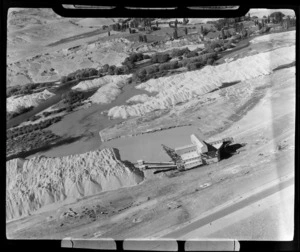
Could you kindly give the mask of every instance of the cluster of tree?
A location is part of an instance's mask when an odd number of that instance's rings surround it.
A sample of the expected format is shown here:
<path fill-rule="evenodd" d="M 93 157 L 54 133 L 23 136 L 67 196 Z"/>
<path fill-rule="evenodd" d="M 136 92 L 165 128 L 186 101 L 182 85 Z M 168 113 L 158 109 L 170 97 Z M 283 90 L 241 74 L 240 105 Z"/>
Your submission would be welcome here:
<path fill-rule="evenodd" d="M 211 30 L 205 27 L 201 26 L 200 31 L 203 36 L 206 36 Z"/>
<path fill-rule="evenodd" d="M 72 90 L 68 92 L 67 92 L 62 95 L 63 103 L 68 105 L 68 107 L 69 107 L 75 103 L 82 101 L 84 98 L 84 93 L 76 90 Z"/>
<path fill-rule="evenodd" d="M 31 106 L 29 107 L 19 107 L 16 111 L 12 112 L 7 112 L 6 119 L 9 120 L 20 115 L 32 110 L 34 107 L 35 106 Z"/>
<path fill-rule="evenodd" d="M 143 42 L 147 43 L 147 36 L 145 35 L 139 35 L 139 42 Z"/>
<path fill-rule="evenodd" d="M 134 18 L 130 20 L 129 26 L 132 28 L 138 28 L 138 26 L 140 26 L 151 27 L 151 22 L 155 19 L 153 18 Z M 158 24 L 157 25 L 158 27 Z"/>
<path fill-rule="evenodd" d="M 147 80 L 164 76 L 168 73 L 167 69 L 171 69 L 171 65 L 165 65 L 166 63 L 165 64 L 161 64 L 165 66 L 161 66 L 153 65 L 146 67 L 145 67 L 135 72 L 132 77 L 132 81 L 139 82 L 147 81 Z M 172 65 L 173 68 L 176 65 Z"/>
<path fill-rule="evenodd" d="M 24 134 L 19 137 L 14 139 L 8 138 L 7 141 L 6 149 L 7 153 L 7 157 L 10 157 L 9 153 L 13 153 L 14 156 L 20 154 L 22 151 L 22 153 L 36 149 L 46 146 L 62 138 L 52 133 L 51 131 L 47 130 L 39 130 L 41 131 L 36 131 L 26 134 Z"/>
<path fill-rule="evenodd" d="M 185 54 L 186 58 L 190 58 L 198 56 L 198 55 L 197 51 L 193 51 L 189 52 Z"/>
<path fill-rule="evenodd" d="M 222 28 L 226 28 L 233 27 L 236 23 L 240 23 L 244 21 L 250 21 L 251 19 L 250 13 L 247 14 L 249 15 L 233 18 L 229 18 L 219 19 L 215 21 L 206 22 L 209 23 L 214 24 L 214 25 L 218 31 L 221 31 Z"/>
<path fill-rule="evenodd" d="M 167 53 L 157 53 L 151 56 L 151 62 L 154 63 L 164 63 L 170 60 L 171 58 L 169 54 Z"/>
<path fill-rule="evenodd" d="M 61 82 L 64 83 L 75 80 L 79 80 L 90 77 L 99 75 L 98 74 L 98 70 L 97 70 L 94 68 L 88 68 L 84 69 L 80 69 L 73 72 L 66 76 L 62 76 L 61 78 Z"/>
<path fill-rule="evenodd" d="M 202 66 L 209 64 L 211 65 L 218 57 L 217 53 L 215 52 L 211 52 L 213 53 L 208 53 L 200 55 L 196 57 L 184 59 L 182 61 L 182 66 L 187 66 L 187 68 L 190 63 L 192 65 L 194 63 L 200 63 L 198 64 L 194 64 L 194 65 L 199 67 Z"/>
<path fill-rule="evenodd" d="M 288 16 L 286 20 L 285 18 L 285 20 L 281 22 L 284 29 L 289 29 L 290 27 L 294 27 L 296 24 L 296 20 L 295 18 L 291 18 Z"/>
<path fill-rule="evenodd" d="M 162 64 L 157 65 L 153 65 L 145 67 L 135 72 L 132 77 L 132 81 L 141 82 L 158 77 L 165 76 L 168 72 L 170 70 L 176 69 L 181 67 L 186 66 L 188 70 L 192 70 L 197 69 L 208 64 L 212 64 L 217 58 L 217 53 L 213 52 L 214 53 L 207 53 L 202 55 L 189 58 L 182 59 L 181 61 L 174 60 L 169 62 L 159 62 Z M 196 55 L 198 55 L 197 50 L 191 51 L 183 49 L 180 50 L 176 49 L 170 53 L 176 57 L 185 53 Z M 167 53 L 162 55 L 168 55 Z"/>
<path fill-rule="evenodd" d="M 30 119 L 26 120 L 29 121 L 33 122 L 41 118 L 43 117 L 40 115 L 33 115 Z"/>
<path fill-rule="evenodd" d="M 179 62 L 175 60 L 176 61 L 173 61 L 165 63 L 159 65 L 159 71 L 164 71 L 169 70 L 176 69 L 182 66 L 183 65 L 179 64 Z"/>
<path fill-rule="evenodd" d="M 185 55 L 191 51 L 186 47 L 187 48 L 179 49 L 173 49 L 170 53 L 171 57 L 173 58 L 175 57 L 179 57 Z"/>
<path fill-rule="evenodd" d="M 271 18 L 273 23 L 280 23 L 283 19 L 284 15 L 285 16 L 282 12 L 276 11 L 278 12 L 272 12 L 274 13 L 270 14 L 269 18 Z"/>
<path fill-rule="evenodd" d="M 57 110 L 47 111 L 43 112 L 43 116 L 46 117 L 50 116 L 51 115 L 59 113 L 63 111 L 67 110 L 67 107 L 63 107 L 65 108 L 55 109 Z"/>
<path fill-rule="evenodd" d="M 235 39 L 232 39 L 228 40 L 224 40 L 214 41 L 206 43 L 204 53 L 207 52 L 220 52 L 233 47 L 232 42 Z M 240 34 L 239 37 L 242 37 Z"/>
<path fill-rule="evenodd" d="M 127 23 L 116 23 L 111 25 L 112 30 L 117 31 L 125 31 L 128 27 L 129 29 L 129 24 Z"/>
<path fill-rule="evenodd" d="M 14 138 L 21 135 L 26 134 L 27 134 L 34 131 L 41 130 L 48 127 L 53 124 L 61 120 L 62 118 L 62 116 L 59 116 L 48 119 L 47 119 L 35 124 L 30 124 L 19 127 L 17 127 L 7 130 L 7 138 L 9 139 Z"/>
<path fill-rule="evenodd" d="M 118 67 L 114 65 L 110 65 L 106 64 L 107 65 L 104 65 L 102 69 L 99 70 L 99 76 L 100 76 L 105 73 L 109 75 L 114 75 L 129 74 L 131 68 L 130 68 L 126 65 L 124 65 L 120 67 Z"/>
<path fill-rule="evenodd" d="M 98 76 L 100 77 L 104 75 L 104 74 L 113 75 L 129 74 L 132 68 L 133 70 L 134 66 L 135 65 L 128 60 L 127 59 L 125 63 L 125 60 L 122 64 L 124 65 L 119 67 L 118 67 L 114 65 L 110 65 L 106 64 L 101 67 L 98 71 Z"/>
<path fill-rule="evenodd" d="M 30 83 L 20 86 L 20 85 L 9 87 L 7 87 L 6 93 L 6 97 L 10 97 L 16 95 L 25 95 L 34 93 L 37 89 L 45 88 L 50 87 L 53 85 L 53 82 L 46 82 L 44 83 Z"/>
<path fill-rule="evenodd" d="M 142 53 L 134 53 L 130 54 L 127 58 L 126 57 L 123 63 L 121 64 L 126 64 L 127 61 L 131 62 L 132 63 L 133 63 L 144 60 L 145 59 L 149 59 L 150 57 L 149 55 L 145 55 Z"/>

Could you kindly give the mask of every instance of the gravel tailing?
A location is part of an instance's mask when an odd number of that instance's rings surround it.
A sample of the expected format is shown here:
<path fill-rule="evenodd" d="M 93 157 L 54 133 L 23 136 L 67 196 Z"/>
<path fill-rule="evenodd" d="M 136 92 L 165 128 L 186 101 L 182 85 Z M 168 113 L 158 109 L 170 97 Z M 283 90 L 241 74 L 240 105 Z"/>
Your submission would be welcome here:
<path fill-rule="evenodd" d="M 69 202 L 87 196 L 96 194 L 104 191 L 113 190 L 124 187 L 133 186 L 143 181 L 143 174 L 132 166 L 126 162 L 126 164 L 120 160 L 118 149 L 108 148 L 106 149 L 91 151 L 86 153 L 61 157 L 48 157 L 40 156 L 34 157 L 28 160 L 20 159 L 15 159 L 8 161 L 6 165 L 7 175 L 6 179 L 7 183 L 6 188 L 6 220 L 13 219 L 31 214 L 42 207 L 53 203 L 67 201 Z"/>

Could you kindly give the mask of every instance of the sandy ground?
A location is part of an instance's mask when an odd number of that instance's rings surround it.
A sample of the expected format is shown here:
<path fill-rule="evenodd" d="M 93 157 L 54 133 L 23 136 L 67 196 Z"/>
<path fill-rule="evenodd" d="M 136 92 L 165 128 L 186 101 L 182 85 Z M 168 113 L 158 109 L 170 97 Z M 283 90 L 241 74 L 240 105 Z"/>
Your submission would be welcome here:
<path fill-rule="evenodd" d="M 293 206 L 295 198 L 294 197 L 294 186 L 292 185 L 282 190 L 263 199 L 249 205 L 248 206 L 230 214 L 223 218 L 217 220 L 206 225 L 199 229 L 185 235 L 180 239 L 196 239 L 200 237 L 209 239 L 214 238 L 224 239 L 233 237 L 239 240 L 287 240 L 291 241 L 293 239 L 294 221 L 293 223 L 294 215 L 294 211 Z M 265 225 L 266 221 L 269 225 Z"/>
<path fill-rule="evenodd" d="M 196 132 L 209 140 L 232 136 L 237 144 L 247 144 L 239 149 L 239 153 L 216 164 L 201 167 L 181 173 L 172 172 L 154 175 L 152 171 L 145 171 L 146 180 L 137 186 L 98 194 L 80 199 L 76 202 L 49 206 L 42 212 L 7 223 L 6 229 L 8 238 L 60 238 L 68 237 L 89 238 L 110 237 L 115 239 L 151 237 L 157 237 L 167 230 L 174 230 L 217 206 L 227 202 L 269 182 L 294 172 L 295 100 L 295 68 L 291 67 L 251 80 L 247 80 L 234 85 L 208 94 L 175 107 L 171 113 L 160 112 L 147 117 L 129 120 L 110 120 L 102 113 L 112 107 L 124 104 L 131 96 L 147 93 L 130 86 L 111 103 L 103 105 L 94 105 L 82 111 L 77 111 L 66 116 L 62 121 L 52 125 L 49 129 L 61 136 L 83 136 L 80 140 L 71 144 L 58 147 L 42 154 L 49 156 L 61 156 L 89 151 L 108 146 L 120 148 L 121 159 L 135 161 L 139 159 L 169 161 L 159 145 L 162 143 L 173 147 L 189 144 L 189 134 Z M 250 227 L 258 227 L 258 231 L 253 232 L 251 238 L 268 238 L 268 230 L 276 227 L 277 233 L 269 233 L 275 239 L 284 239 L 291 228 L 291 215 L 282 217 L 277 198 L 261 211 L 256 211 L 250 219 L 235 219 L 235 223 L 222 229 L 210 230 L 209 237 L 223 237 L 236 238 L 238 230 L 244 225 Z M 184 123 L 192 123 L 192 125 L 144 135 L 113 140 L 101 145 L 99 131 L 117 125 L 111 135 L 126 135 L 168 124 L 179 124 Z M 260 52 L 287 45 L 279 39 L 269 44 L 265 42 L 253 44 L 251 48 Z M 253 53 L 245 50 L 240 55 L 238 51 L 227 57 L 242 58 Z M 282 198 L 282 202 L 286 203 L 289 209 L 293 208 L 291 199 Z M 260 224 L 267 213 L 272 213 L 264 220 L 265 228 L 260 230 Z M 71 216 L 69 207 L 78 214 Z M 83 40 L 69 43 L 76 45 Z M 66 44 L 57 46 L 62 49 Z M 123 49 L 121 44 L 116 48 Z M 257 209 L 254 205 L 249 209 Z M 209 187 L 202 187 L 205 183 Z M 36 55 L 35 51 L 29 53 Z"/>
<path fill-rule="evenodd" d="M 7 224 L 7 233 L 9 237 L 45 237 L 49 238 L 78 237 L 88 238 L 97 237 L 111 237 L 115 239 L 121 239 L 133 237 L 155 237 L 159 231 L 175 228 L 182 224 L 195 218 L 202 213 L 264 184 L 278 178 L 293 172 L 294 125 L 295 85 L 290 83 L 285 85 L 274 85 L 270 90 L 270 94 L 265 96 L 260 102 L 239 121 L 222 134 L 216 137 L 235 132 L 234 138 L 236 143 L 246 143 L 246 146 L 241 149 L 239 154 L 216 164 L 177 174 L 160 176 L 148 174 L 148 179 L 138 186 L 126 189 L 103 193 L 57 209 L 11 222 Z M 76 217 L 60 218 L 61 214 L 70 207 L 80 214 Z M 84 207 L 94 211 L 98 203 L 108 214 L 87 214 Z M 290 229 L 288 221 L 278 223 L 278 230 Z M 271 215 L 271 219 L 264 221 L 266 228 L 272 227 L 273 220 L 278 215 Z M 234 233 L 228 233 L 227 237 L 235 237 Z M 200 188 L 205 183 L 210 183 L 208 187 Z M 252 122 L 257 127 L 250 127 Z M 253 220 L 260 221 L 259 217 Z M 287 236 L 279 236 L 283 239 Z M 258 234 L 253 234 L 254 238 Z"/>

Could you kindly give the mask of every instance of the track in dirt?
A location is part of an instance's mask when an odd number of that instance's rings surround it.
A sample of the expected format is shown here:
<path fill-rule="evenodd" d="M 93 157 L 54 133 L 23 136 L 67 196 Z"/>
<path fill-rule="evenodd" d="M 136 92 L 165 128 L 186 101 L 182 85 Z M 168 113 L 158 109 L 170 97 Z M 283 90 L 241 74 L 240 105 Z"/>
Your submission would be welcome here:
<path fill-rule="evenodd" d="M 287 180 L 278 184 L 276 184 L 271 187 L 251 196 L 244 199 L 238 202 L 220 210 L 208 216 L 194 222 L 183 228 L 170 233 L 162 237 L 163 238 L 174 238 L 176 239 L 203 226 L 208 224 L 223 217 L 247 206 L 262 199 L 275 193 L 293 184 L 294 182 L 294 178 L 291 178 Z"/>

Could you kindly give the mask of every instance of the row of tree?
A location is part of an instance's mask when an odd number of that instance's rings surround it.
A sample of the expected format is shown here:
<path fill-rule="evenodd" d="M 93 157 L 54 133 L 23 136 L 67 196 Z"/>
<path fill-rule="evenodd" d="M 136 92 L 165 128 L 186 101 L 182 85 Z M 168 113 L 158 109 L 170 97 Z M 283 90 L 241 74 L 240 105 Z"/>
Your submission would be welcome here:
<path fill-rule="evenodd" d="M 48 127 L 53 124 L 61 120 L 62 118 L 62 116 L 58 116 L 48 119 L 47 119 L 35 124 L 31 124 L 25 125 L 21 127 L 16 127 L 9 130 L 7 130 L 7 138 L 14 138 L 21 135 L 30 133 L 31 132 L 38 130 L 41 130 Z"/>
<path fill-rule="evenodd" d="M 11 120 L 11 119 L 16 117 L 27 112 L 32 110 L 35 107 L 31 106 L 29 107 L 19 107 L 16 111 L 12 112 L 7 112 L 6 117 L 7 120 Z"/>
<path fill-rule="evenodd" d="M 94 68 L 87 68 L 85 69 L 80 69 L 73 72 L 66 76 L 62 76 L 61 79 L 61 83 L 64 83 L 75 80 L 79 80 L 87 78 L 98 75 L 98 70 L 97 70 Z"/>

